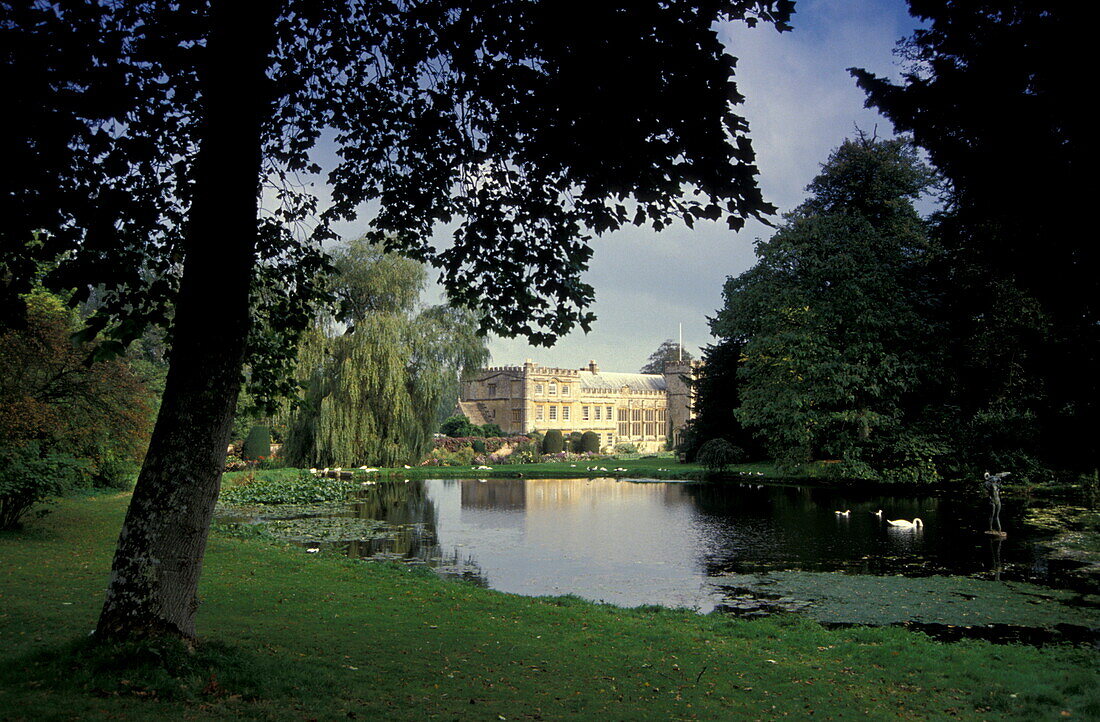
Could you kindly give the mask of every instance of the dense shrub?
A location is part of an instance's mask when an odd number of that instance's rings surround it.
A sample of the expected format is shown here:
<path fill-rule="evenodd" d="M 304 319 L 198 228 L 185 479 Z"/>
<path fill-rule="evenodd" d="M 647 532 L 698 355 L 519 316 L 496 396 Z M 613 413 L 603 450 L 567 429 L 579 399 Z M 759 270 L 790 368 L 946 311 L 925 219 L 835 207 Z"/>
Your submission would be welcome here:
<path fill-rule="evenodd" d="M 124 458 L 113 452 L 107 451 L 100 456 L 97 465 L 91 476 L 93 486 L 100 488 L 127 490 L 133 486 L 137 465 L 133 462 Z"/>
<path fill-rule="evenodd" d="M 582 436 L 581 432 L 575 431 L 569 434 L 566 438 L 565 449 L 570 452 L 577 453 L 582 453 Z"/>
<path fill-rule="evenodd" d="M 484 446 L 484 453 L 494 453 L 506 446 L 517 448 L 521 445 L 530 441 L 530 437 L 524 436 L 513 436 L 509 437 L 437 437 L 434 441 L 433 445 L 435 449 L 443 449 L 450 452 L 463 448 L 471 447 L 475 441 L 480 441 Z"/>
<path fill-rule="evenodd" d="M 564 438 L 562 432 L 556 429 L 552 429 L 547 431 L 543 440 L 542 448 L 543 454 L 557 454 L 564 451 Z"/>
<path fill-rule="evenodd" d="M 241 456 L 246 460 L 253 461 L 255 460 L 266 459 L 271 456 L 271 439 L 270 430 L 267 426 L 253 426 L 243 444 Z"/>
<path fill-rule="evenodd" d="M 463 415 L 457 415 L 446 418 L 442 423 L 439 432 L 449 437 L 472 437 L 484 435 L 481 428 L 471 423 L 467 417 Z"/>
<path fill-rule="evenodd" d="M 45 503 L 52 497 L 64 494 L 80 485 L 88 464 L 69 455 L 53 453 L 43 453 L 38 442 L 30 442 L 20 446 L 10 447 L 0 450 L 0 529 L 15 529 L 21 527 L 21 520 L 35 505 Z M 44 514 L 46 510 L 40 510 L 39 515 Z"/>
<path fill-rule="evenodd" d="M 706 442 L 700 447 L 696 456 L 697 461 L 709 471 L 720 472 L 741 460 L 742 451 L 723 438 L 716 438 Z"/>
<path fill-rule="evenodd" d="M 627 442 L 623 442 L 615 445 L 614 450 L 617 454 L 637 454 L 638 450 L 635 444 Z"/>
<path fill-rule="evenodd" d="M 474 438 L 471 442 L 471 449 L 477 454 L 482 454 L 486 453 L 486 444 L 483 438 Z"/>
<path fill-rule="evenodd" d="M 352 482 L 318 477 L 305 470 L 298 470 L 282 472 L 275 470 L 262 475 L 248 475 L 239 480 L 239 485 L 223 489 L 220 496 L 221 501 L 230 504 L 305 504 L 336 501 L 341 501 L 347 498 L 350 493 L 359 486 L 358 482 Z"/>
<path fill-rule="evenodd" d="M 600 449 L 600 435 L 591 431 L 586 431 L 582 436 L 580 451 L 586 453 L 598 453 Z"/>
<path fill-rule="evenodd" d="M 481 435 L 485 437 L 504 437 L 505 434 L 502 428 L 496 423 L 488 423 L 480 426 Z"/>

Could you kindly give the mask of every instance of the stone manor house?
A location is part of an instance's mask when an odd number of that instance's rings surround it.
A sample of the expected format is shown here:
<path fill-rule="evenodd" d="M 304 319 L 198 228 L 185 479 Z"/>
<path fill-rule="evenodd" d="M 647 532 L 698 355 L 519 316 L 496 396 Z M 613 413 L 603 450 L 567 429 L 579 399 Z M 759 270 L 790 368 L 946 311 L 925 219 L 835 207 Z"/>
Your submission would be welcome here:
<path fill-rule="evenodd" d="M 640 451 L 653 452 L 663 450 L 679 441 L 680 430 L 691 417 L 692 398 L 689 382 L 700 362 L 669 362 L 661 374 L 603 372 L 594 361 L 579 369 L 543 367 L 529 360 L 521 366 L 492 367 L 481 370 L 463 384 L 458 410 L 475 424 L 497 423 L 506 433 L 517 434 L 558 429 L 564 433 L 592 431 L 600 435 L 601 448 L 609 448 L 620 443 L 633 443 Z"/>

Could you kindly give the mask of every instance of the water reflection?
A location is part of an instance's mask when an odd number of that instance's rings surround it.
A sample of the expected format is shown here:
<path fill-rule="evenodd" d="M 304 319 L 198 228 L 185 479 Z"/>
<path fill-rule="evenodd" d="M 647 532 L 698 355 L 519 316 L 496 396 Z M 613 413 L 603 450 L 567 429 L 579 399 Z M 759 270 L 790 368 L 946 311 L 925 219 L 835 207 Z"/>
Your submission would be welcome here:
<path fill-rule="evenodd" d="M 385 520 L 396 527 L 393 538 L 350 544 L 348 553 L 361 557 L 399 557 L 414 560 L 503 591 L 532 595 L 568 593 L 629 606 L 647 603 L 710 609 L 723 600 L 714 576 L 774 570 L 845 571 L 872 574 L 977 574 L 993 578 L 1034 578 L 1045 573 L 1045 564 L 1022 528 L 1010 524 L 1020 516 L 1006 501 L 1009 538 L 992 540 L 984 534 L 987 510 L 981 501 L 846 493 L 808 487 L 625 482 L 612 479 L 473 479 L 414 481 L 367 488 L 353 513 L 359 517 Z M 884 519 L 924 519 L 924 529 L 893 528 Z M 836 516 L 837 510 L 852 509 L 849 516 Z"/>

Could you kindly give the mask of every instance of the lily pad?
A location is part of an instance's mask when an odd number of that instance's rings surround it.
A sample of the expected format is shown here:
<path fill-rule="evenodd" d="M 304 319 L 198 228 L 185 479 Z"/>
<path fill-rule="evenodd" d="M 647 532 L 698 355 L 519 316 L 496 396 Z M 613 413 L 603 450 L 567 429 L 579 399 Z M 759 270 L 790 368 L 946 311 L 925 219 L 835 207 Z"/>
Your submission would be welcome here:
<path fill-rule="evenodd" d="M 303 518 L 266 521 L 263 526 L 274 536 L 287 541 L 304 542 L 340 542 L 363 541 L 394 538 L 398 530 L 392 525 L 377 520 L 348 517 L 332 517 L 328 518 Z"/>

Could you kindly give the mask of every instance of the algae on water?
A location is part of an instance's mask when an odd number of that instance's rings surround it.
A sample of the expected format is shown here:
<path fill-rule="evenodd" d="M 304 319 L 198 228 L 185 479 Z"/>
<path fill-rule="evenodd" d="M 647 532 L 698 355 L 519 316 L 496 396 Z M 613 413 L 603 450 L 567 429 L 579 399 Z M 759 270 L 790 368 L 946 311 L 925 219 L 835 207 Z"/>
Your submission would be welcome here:
<path fill-rule="evenodd" d="M 759 574 L 732 574 L 713 577 L 710 581 L 726 593 L 733 609 L 750 608 L 755 599 L 768 608 L 802 612 L 822 623 L 849 623 L 879 625 L 913 622 L 962 626 L 1005 624 L 1045 628 L 1065 624 L 1100 629 L 1100 597 L 1047 588 L 1022 582 L 1004 582 L 945 576 L 918 577 L 853 575 L 838 573 L 784 571 Z"/>

